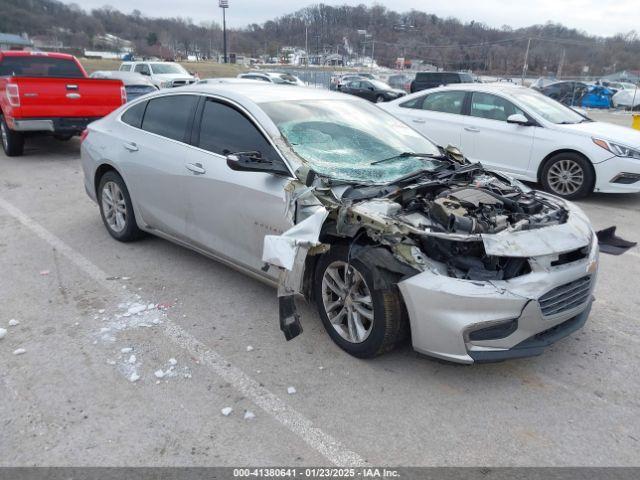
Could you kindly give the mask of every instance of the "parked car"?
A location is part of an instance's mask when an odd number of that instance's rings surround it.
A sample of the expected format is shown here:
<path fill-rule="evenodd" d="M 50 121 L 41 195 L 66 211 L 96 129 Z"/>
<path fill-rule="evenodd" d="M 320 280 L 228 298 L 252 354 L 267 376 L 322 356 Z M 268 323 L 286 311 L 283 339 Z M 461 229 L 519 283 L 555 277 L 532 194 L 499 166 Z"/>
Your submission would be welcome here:
<path fill-rule="evenodd" d="M 315 301 L 325 328 L 337 345 L 354 356 L 369 357 L 387 352 L 409 335 L 416 351 L 457 362 L 473 363 L 540 354 L 546 346 L 582 327 L 589 314 L 598 265 L 598 243 L 586 215 L 572 203 L 525 187 L 507 177 L 467 162 L 453 149 L 441 150 L 424 136 L 369 102 L 355 97 L 316 89 L 291 89 L 261 84 L 199 84 L 174 91 L 162 91 L 131 103 L 90 126 L 81 147 L 85 190 L 98 205 L 107 232 L 118 241 L 133 241 L 146 231 L 196 250 L 262 280 L 279 285 L 280 327 L 289 341 L 302 332 L 295 303 L 296 294 Z"/>
<path fill-rule="evenodd" d="M 568 106 L 581 106 L 583 97 L 589 92 L 589 85 L 582 82 L 574 81 L 557 81 L 541 86 L 536 86 L 532 85 L 532 88 L 553 99 Z"/>
<path fill-rule="evenodd" d="M 121 71 L 95 71 L 90 76 L 91 78 L 112 79 L 121 80 L 124 85 L 126 93 L 127 101 L 131 101 L 143 95 L 156 91 L 158 88 L 146 76 L 136 73 Z"/>
<path fill-rule="evenodd" d="M 262 81 L 268 83 L 292 85 L 305 86 L 305 84 L 298 78 L 288 73 L 280 72 L 246 72 L 238 75 L 238 78 L 245 79 Z"/>
<path fill-rule="evenodd" d="M 418 72 L 410 85 L 410 92 L 414 93 L 422 90 L 434 88 L 451 84 L 468 83 L 474 83 L 473 77 L 469 74 L 456 72 Z"/>
<path fill-rule="evenodd" d="M 339 75 L 335 75 L 331 77 L 330 82 L 330 90 L 340 90 L 343 85 L 353 80 L 357 80 L 362 78 L 370 80 L 378 80 L 377 76 L 371 73 L 367 72 L 362 72 L 360 73 L 348 73 Z"/>
<path fill-rule="evenodd" d="M 125 72 L 132 72 L 141 74 L 149 78 L 154 85 L 159 88 L 171 88 L 183 86 L 195 83 L 197 79 L 179 64 L 172 62 L 146 61 L 134 61 L 132 62 L 123 62 L 120 66 L 119 70 Z"/>
<path fill-rule="evenodd" d="M 90 79 L 77 59 L 71 55 L 55 53 L 42 53 L 19 51 L 0 52 L 0 128 L 3 150 L 9 156 L 18 156 L 23 154 L 25 138 L 34 135 L 49 134 L 60 140 L 67 140 L 81 133 L 89 123 L 109 113 L 126 102 L 126 93 L 121 80 L 104 80 Z"/>
<path fill-rule="evenodd" d="M 377 80 L 360 79 L 350 81 L 347 83 L 342 85 L 340 91 L 344 93 L 357 96 L 373 102 L 378 103 L 393 100 L 406 95 L 406 92 L 402 90 L 393 88 L 384 82 Z"/>
<path fill-rule="evenodd" d="M 388 77 L 387 82 L 392 88 L 400 89 L 408 93 L 410 90 L 410 86 L 414 77 L 415 76 L 403 73 L 401 74 L 393 74 Z"/>
<path fill-rule="evenodd" d="M 640 132 L 629 128 L 594 121 L 532 89 L 506 84 L 477 84 L 452 86 L 417 93 L 380 106 L 417 129 L 440 145 L 457 145 L 469 159 L 522 180 L 540 182 L 546 191 L 570 199 L 580 198 L 594 191 L 615 193 L 640 192 Z"/>

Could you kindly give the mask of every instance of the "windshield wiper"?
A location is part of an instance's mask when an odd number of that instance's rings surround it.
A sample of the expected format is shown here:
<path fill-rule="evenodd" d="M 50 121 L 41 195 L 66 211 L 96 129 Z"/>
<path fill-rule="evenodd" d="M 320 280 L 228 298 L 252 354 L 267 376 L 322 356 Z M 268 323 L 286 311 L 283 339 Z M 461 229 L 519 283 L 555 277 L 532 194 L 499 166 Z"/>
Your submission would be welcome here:
<path fill-rule="evenodd" d="M 394 160 L 400 158 L 416 157 L 421 158 L 434 158 L 439 159 L 444 158 L 440 155 L 428 153 L 405 152 L 401 152 L 403 153 L 398 154 L 379 160 L 372 162 L 371 165 L 376 165 Z"/>

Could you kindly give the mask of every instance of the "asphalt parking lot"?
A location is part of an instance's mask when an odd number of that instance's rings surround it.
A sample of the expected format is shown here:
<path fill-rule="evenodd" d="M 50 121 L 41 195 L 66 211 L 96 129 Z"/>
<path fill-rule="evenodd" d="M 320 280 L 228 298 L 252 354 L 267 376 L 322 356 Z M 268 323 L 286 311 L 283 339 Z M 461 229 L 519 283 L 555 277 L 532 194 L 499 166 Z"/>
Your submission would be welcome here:
<path fill-rule="evenodd" d="M 301 306 L 304 334 L 288 343 L 279 330 L 276 290 L 198 254 L 151 236 L 132 244 L 117 243 L 104 230 L 97 208 L 84 193 L 77 140 L 64 143 L 45 138 L 29 141 L 25 157 L 7 158 L 0 152 L 0 326 L 8 330 L 0 348 L 0 465 L 234 466 L 241 465 L 356 465 L 637 466 L 640 447 L 640 328 L 638 323 L 640 254 L 637 248 L 619 257 L 603 255 L 592 316 L 583 330 L 551 347 L 543 356 L 490 365 L 458 366 L 416 355 L 408 346 L 374 360 L 357 360 L 342 352 L 325 333 L 313 306 Z M 640 240 L 640 195 L 597 195 L 580 202 L 598 230 L 616 224 L 620 235 L 629 240 Z M 630 117 L 598 114 L 599 118 L 627 124 Z M 224 407 L 234 408 L 228 417 L 220 413 Z M 10 318 L 20 322 L 8 327 Z M 248 410 L 255 418 L 243 418 Z"/>

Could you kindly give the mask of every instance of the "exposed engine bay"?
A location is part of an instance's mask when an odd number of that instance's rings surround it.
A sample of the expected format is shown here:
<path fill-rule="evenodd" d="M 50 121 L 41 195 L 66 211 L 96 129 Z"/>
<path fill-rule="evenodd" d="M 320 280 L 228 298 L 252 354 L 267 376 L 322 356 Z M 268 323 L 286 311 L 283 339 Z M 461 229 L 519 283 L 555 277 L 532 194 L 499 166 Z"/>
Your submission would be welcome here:
<path fill-rule="evenodd" d="M 320 176 L 310 169 L 298 172 L 300 180 L 291 181 L 286 190 L 288 213 L 295 225 L 290 231 L 279 237 L 266 238 L 263 260 L 269 265 L 281 267 L 279 296 L 281 301 L 281 327 L 289 339 L 301 332 L 293 304 L 293 294 L 305 293 L 305 269 L 314 254 L 326 252 L 335 243 L 349 244 L 351 258 L 361 258 L 381 269 L 395 273 L 400 281 L 427 270 L 439 275 L 474 281 L 508 280 L 531 272 L 529 258 L 519 250 L 514 242 L 512 256 L 509 240 L 518 233 L 566 223 L 570 213 L 563 201 L 528 188 L 499 174 L 487 171 L 479 164 L 465 164 L 453 161 L 449 167 L 433 171 L 421 171 L 385 185 L 358 185 Z M 507 238 L 499 244 L 508 251 L 490 254 L 485 247 L 487 237 Z M 586 250 L 572 253 L 578 257 L 586 254 Z M 279 253 L 290 252 L 288 261 Z"/>

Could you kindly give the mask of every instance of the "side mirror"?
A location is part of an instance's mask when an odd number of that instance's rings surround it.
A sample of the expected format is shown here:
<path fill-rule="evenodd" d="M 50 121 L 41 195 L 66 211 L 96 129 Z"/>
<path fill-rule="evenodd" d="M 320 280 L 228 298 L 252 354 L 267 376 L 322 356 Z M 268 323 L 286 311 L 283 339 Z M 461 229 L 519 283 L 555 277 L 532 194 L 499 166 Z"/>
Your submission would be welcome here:
<path fill-rule="evenodd" d="M 522 114 L 511 114 L 507 119 L 507 123 L 514 124 L 523 125 L 521 126 L 526 126 L 530 125 L 530 123 L 528 119 Z"/>
<path fill-rule="evenodd" d="M 369 86 L 368 89 L 368 90 L 373 91 L 375 90 L 373 86 Z"/>
<path fill-rule="evenodd" d="M 284 164 L 280 162 L 276 162 L 263 158 L 260 152 L 254 151 L 247 152 L 237 152 L 227 155 L 226 158 L 227 164 L 229 168 L 235 171 L 260 172 L 289 176 L 290 172 Z"/>

